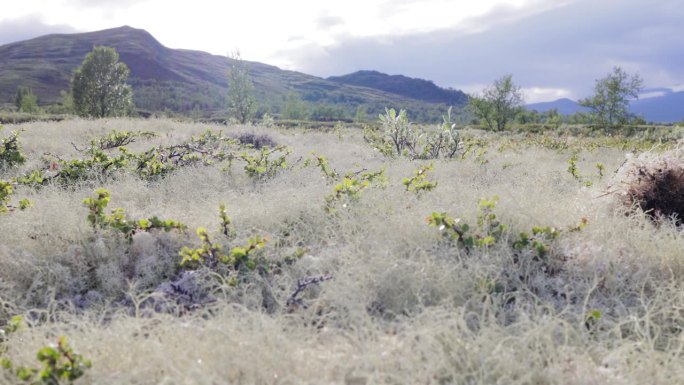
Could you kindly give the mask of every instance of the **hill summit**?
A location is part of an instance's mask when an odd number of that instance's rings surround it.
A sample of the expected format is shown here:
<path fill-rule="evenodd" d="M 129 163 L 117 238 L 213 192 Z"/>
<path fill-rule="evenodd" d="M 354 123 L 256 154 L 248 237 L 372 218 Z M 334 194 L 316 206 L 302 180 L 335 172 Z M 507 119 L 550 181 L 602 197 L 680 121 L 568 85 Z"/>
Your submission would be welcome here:
<path fill-rule="evenodd" d="M 231 59 L 199 51 L 167 48 L 145 30 L 125 26 L 101 31 L 73 34 L 53 34 L 0 46 L 0 103 L 10 103 L 18 86 L 31 87 L 40 104 L 60 103 L 60 91 L 69 89 L 71 76 L 94 46 L 108 46 L 116 49 L 122 61 L 131 69 L 129 81 L 133 87 L 135 104 L 139 110 L 187 112 L 197 108 L 206 111 L 219 111 L 225 109 L 225 97 L 228 87 L 227 73 Z M 352 116 L 360 106 L 370 113 L 381 112 L 386 107 L 405 108 L 413 113 L 415 118 L 424 120 L 435 119 L 450 105 L 461 106 L 465 99 L 457 97 L 460 91 L 444 90 L 444 97 L 439 97 L 439 88 L 427 81 L 386 75 L 371 71 L 362 71 L 374 74 L 375 82 L 351 81 L 349 75 L 333 80 L 328 80 L 298 72 L 283 70 L 273 66 L 257 62 L 248 62 L 256 96 L 263 111 L 279 114 L 289 97 L 294 94 L 312 106 L 329 106 Z"/>
<path fill-rule="evenodd" d="M 431 81 L 417 78 L 412 78 L 402 75 L 390 75 L 371 70 L 362 70 L 347 75 L 328 77 L 328 80 L 340 83 L 377 89 L 395 94 L 400 95 L 433 103 L 441 103 L 458 106 L 463 105 L 468 102 L 468 96 L 463 92 L 459 90 L 441 88 Z"/>

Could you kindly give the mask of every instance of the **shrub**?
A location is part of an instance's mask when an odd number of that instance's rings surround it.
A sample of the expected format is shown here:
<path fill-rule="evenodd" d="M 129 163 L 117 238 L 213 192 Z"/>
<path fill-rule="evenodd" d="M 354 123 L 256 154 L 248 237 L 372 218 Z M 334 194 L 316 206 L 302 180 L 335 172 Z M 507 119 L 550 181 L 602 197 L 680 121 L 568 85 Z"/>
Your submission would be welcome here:
<path fill-rule="evenodd" d="M 22 383 L 28 383 L 34 385 L 58 385 L 64 381 L 71 383 L 84 375 L 86 370 L 92 366 L 91 361 L 86 359 L 81 355 L 76 353 L 68 344 L 65 337 L 61 336 L 58 340 L 57 344 L 43 347 L 37 352 L 37 358 L 42 364 L 42 368 L 20 367 L 15 368 L 13 363 L 8 359 L 2 359 L 2 365 L 5 369 L 13 372 Z"/>
<path fill-rule="evenodd" d="M 313 161 L 320 168 L 322 173 L 326 179 L 326 180 L 331 181 L 339 179 L 339 173 L 335 170 L 330 168 L 329 164 L 325 156 L 315 154 L 317 153 L 312 152 L 313 159 L 305 159 L 305 166 L 309 166 Z"/>
<path fill-rule="evenodd" d="M 627 171 L 623 181 L 625 187 L 621 199 L 626 206 L 640 209 L 656 222 L 664 218 L 671 218 L 678 224 L 684 223 L 684 163 L 678 151 L 670 151 L 658 156 L 648 153 L 643 156 L 633 165 Z"/>
<path fill-rule="evenodd" d="M 112 130 L 110 133 L 104 136 L 91 140 L 91 152 L 93 149 L 106 150 L 121 147 L 135 142 L 137 138 L 151 138 L 157 136 L 155 133 L 147 131 L 122 131 Z"/>
<path fill-rule="evenodd" d="M 420 135 L 411 127 L 411 123 L 408 119 L 406 110 L 401 109 L 398 115 L 395 109 L 386 109 L 385 115 L 380 114 L 379 117 L 385 136 L 389 138 L 392 142 L 397 155 L 402 155 L 406 152 L 413 154 L 416 154 L 416 149 Z"/>
<path fill-rule="evenodd" d="M 364 140 L 385 156 L 408 156 L 412 158 L 429 159 L 438 159 L 441 155 L 445 158 L 454 158 L 464 151 L 464 143 L 451 115 L 453 109 L 449 108 L 447 115 L 443 116 L 443 123 L 432 130 L 426 130 L 418 128 L 414 128 L 408 120 L 406 110 L 401 110 L 398 115 L 394 109 L 387 109 L 384 115 L 378 115 L 381 125 L 382 135 L 369 127 L 364 128 Z"/>
<path fill-rule="evenodd" d="M 346 208 L 349 203 L 360 200 L 362 190 L 368 187 L 373 183 L 381 186 L 385 186 L 387 178 L 384 173 L 384 169 L 373 172 L 347 173 L 340 183 L 334 186 L 332 193 L 324 198 L 326 206 L 325 207 L 326 212 L 331 213 L 335 212 L 336 206 L 340 204 Z"/>
<path fill-rule="evenodd" d="M 101 188 L 95 191 L 95 196 L 83 200 L 83 203 L 89 208 L 88 220 L 94 228 L 111 228 L 121 232 L 130 240 L 133 235 L 139 231 L 149 231 L 155 229 L 163 230 L 167 232 L 175 229 L 181 231 L 187 227 L 183 224 L 174 220 L 162 220 L 155 216 L 146 219 L 132 220 L 128 218 L 122 208 L 111 210 L 111 214 L 107 215 L 104 212 L 110 200 L 110 192 L 105 189 Z"/>
<path fill-rule="evenodd" d="M 9 137 L 3 138 L 0 144 L 0 167 L 4 168 L 22 164 L 27 160 L 21 150 L 21 147 L 18 140 L 19 133 L 13 130 Z M 0 124 L 0 131 L 3 128 Z"/>
<path fill-rule="evenodd" d="M 444 213 L 433 212 L 427 219 L 429 225 L 436 227 L 442 232 L 443 236 L 452 241 L 456 241 L 458 246 L 464 248 L 467 253 L 474 247 L 483 248 L 494 246 L 504 240 L 508 239 L 506 246 L 511 248 L 516 256 L 530 250 L 539 261 L 546 256 L 553 241 L 559 237 L 561 230 L 548 226 L 535 226 L 528 232 L 520 232 L 518 237 L 504 237 L 510 226 L 501 223 L 493 211 L 499 198 L 495 196 L 491 199 L 481 198 L 478 205 L 477 226 L 472 227 L 460 218 L 453 218 Z M 586 226 L 587 221 L 584 217 L 579 224 L 568 228 L 570 232 L 580 231 Z"/>
<path fill-rule="evenodd" d="M 249 145 L 256 149 L 261 149 L 262 147 L 266 147 L 275 148 L 278 144 L 269 135 L 264 134 L 249 133 L 247 132 L 245 133 L 238 134 L 236 138 L 239 143 L 245 145 Z"/>
<path fill-rule="evenodd" d="M 452 114 L 452 106 L 448 110 L 447 115 L 442 117 L 443 121 L 442 125 L 437 128 L 437 132 L 427 136 L 426 144 L 423 150 L 423 158 L 430 159 L 438 159 L 441 152 L 445 158 L 455 158 L 463 148 L 463 142 L 455 124 L 452 121 L 451 112 Z"/>
<path fill-rule="evenodd" d="M 11 196 L 14 192 L 13 188 L 13 184 L 11 182 L 5 181 L 0 180 L 0 213 L 8 212 L 12 206 L 9 206 L 9 201 L 10 203 Z"/>
<path fill-rule="evenodd" d="M 245 152 L 237 157 L 245 162 L 244 170 L 248 176 L 256 180 L 261 180 L 274 177 L 278 172 L 287 166 L 287 158 L 291 152 L 290 149 L 284 146 L 278 146 L 274 148 L 263 147 L 256 154 Z M 279 155 L 274 159 L 270 158 L 273 155 Z"/>
<path fill-rule="evenodd" d="M 437 187 L 437 182 L 435 181 L 433 182 L 425 180 L 427 176 L 427 173 L 433 169 L 433 165 L 431 164 L 419 169 L 415 171 L 415 175 L 410 178 L 404 178 L 402 183 L 406 188 L 407 191 L 413 191 L 418 194 L 424 191 L 430 191 Z"/>

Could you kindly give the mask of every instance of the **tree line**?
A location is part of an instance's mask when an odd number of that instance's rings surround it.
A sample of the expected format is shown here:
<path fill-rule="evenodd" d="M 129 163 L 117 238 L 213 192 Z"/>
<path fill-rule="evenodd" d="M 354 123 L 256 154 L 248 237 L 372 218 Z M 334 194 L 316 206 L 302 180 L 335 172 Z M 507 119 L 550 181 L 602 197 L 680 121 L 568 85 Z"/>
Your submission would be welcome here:
<path fill-rule="evenodd" d="M 588 108 L 590 112 L 584 117 L 586 121 L 601 127 L 613 128 L 636 122 L 640 122 L 641 118 L 629 113 L 629 100 L 637 99 L 643 84 L 643 80 L 638 74 L 630 75 L 621 68 L 617 66 L 603 78 L 597 80 L 594 89 L 594 95 L 578 101 L 579 105 Z M 481 95 L 471 95 L 469 101 L 470 111 L 479 119 L 480 123 L 493 131 L 502 131 L 518 118 L 534 120 L 535 116 L 524 108 L 524 98 L 521 88 L 513 83 L 511 74 L 498 78 L 491 86 L 484 89 Z M 552 109 L 545 118 L 560 123 L 560 114 Z"/>

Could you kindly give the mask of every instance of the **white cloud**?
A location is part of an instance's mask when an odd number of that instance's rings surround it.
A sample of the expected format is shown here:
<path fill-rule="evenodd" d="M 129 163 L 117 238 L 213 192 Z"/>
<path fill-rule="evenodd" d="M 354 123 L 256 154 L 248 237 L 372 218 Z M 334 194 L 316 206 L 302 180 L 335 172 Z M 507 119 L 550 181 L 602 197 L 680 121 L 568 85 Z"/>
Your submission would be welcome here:
<path fill-rule="evenodd" d="M 563 98 L 570 98 L 573 96 L 571 91 L 569 89 L 561 88 L 528 87 L 530 88 L 524 88 L 522 89 L 524 96 L 525 102 L 529 104 L 534 103 L 550 101 L 554 101 Z"/>
<path fill-rule="evenodd" d="M 659 97 L 663 96 L 667 94 L 665 91 L 651 91 L 653 92 L 648 92 L 642 93 L 638 95 L 638 98 L 642 100 L 652 98 Z"/>
<path fill-rule="evenodd" d="M 204 50 L 221 56 L 239 47 L 244 58 L 323 76 L 337 75 L 367 69 L 429 79 L 440 85 L 458 84 L 467 92 L 477 92 L 503 74 L 513 73 L 515 83 L 525 87 L 528 102 L 563 97 L 583 97 L 590 93 L 595 80 L 605 75 L 613 64 L 620 64 L 629 72 L 640 72 L 648 88 L 667 87 L 675 83 L 684 91 L 684 50 L 681 0 L 659 0 L 644 7 L 643 0 L 460 0 L 293 0 L 287 1 L 265 0 L 234 1 L 196 0 L 189 2 L 154 0 L 24 0 L 4 3 L 0 15 L 0 43 L 15 38 L 30 38 L 29 34 L 59 31 L 91 31 L 127 25 L 146 30 L 168 47 Z M 37 20 L 36 28 L 24 28 L 22 33 L 2 34 L 17 20 Z"/>
<path fill-rule="evenodd" d="M 202 49 L 217 54 L 224 54 L 236 47 L 240 47 L 246 59 L 265 60 L 271 58 L 273 52 L 289 48 L 296 49 L 302 44 L 290 44 L 291 37 L 305 37 L 306 42 L 323 47 L 333 46 L 350 37 L 375 37 L 414 34 L 454 27 L 465 20 L 484 15 L 499 6 L 523 8 L 530 0 L 481 0 L 477 2 L 442 0 L 355 0 L 339 1 L 293 0 L 287 1 L 259 0 L 224 2 L 209 0 L 195 0 L 191 2 L 179 2 L 163 0 L 25 0 L 4 5 L 0 21 L 36 14 L 47 24 L 67 24 L 78 30 L 96 30 L 125 25 L 146 29 L 166 44 L 176 48 Z"/>

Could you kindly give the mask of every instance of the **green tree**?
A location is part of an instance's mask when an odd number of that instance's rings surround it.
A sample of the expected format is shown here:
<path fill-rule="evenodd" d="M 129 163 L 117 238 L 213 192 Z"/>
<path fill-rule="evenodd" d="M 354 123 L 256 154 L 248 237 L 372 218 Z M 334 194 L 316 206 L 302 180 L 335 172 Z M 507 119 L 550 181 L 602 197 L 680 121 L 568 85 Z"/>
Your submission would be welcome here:
<path fill-rule="evenodd" d="M 480 121 L 484 121 L 491 130 L 496 131 L 500 131 L 504 130 L 509 122 L 513 121 L 518 114 L 523 110 L 524 101 L 521 89 L 512 82 L 512 75 L 508 74 L 495 81 L 493 85 L 484 90 L 482 96 L 472 95 L 469 100 L 469 106 L 471 110 Z"/>
<path fill-rule="evenodd" d="M 239 123 L 243 124 L 249 121 L 253 118 L 256 111 L 256 101 L 254 95 L 254 87 L 249 72 L 249 68 L 246 62 L 242 58 L 239 51 L 237 50 L 230 55 L 229 80 L 229 85 L 228 102 L 231 113 Z"/>
<path fill-rule="evenodd" d="M 593 123 L 602 126 L 615 127 L 629 123 L 634 117 L 628 110 L 630 100 L 634 99 L 638 99 L 638 95 L 643 86 L 643 81 L 639 75 L 630 75 L 623 70 L 617 65 L 606 77 L 597 80 L 595 86 L 594 95 L 585 99 L 580 100 L 579 104 L 591 109 L 591 116 Z"/>
<path fill-rule="evenodd" d="M 536 110 L 521 110 L 516 117 L 516 122 L 520 124 L 529 124 L 540 123 L 542 119 L 540 113 Z"/>
<path fill-rule="evenodd" d="M 365 105 L 361 104 L 357 106 L 354 118 L 354 122 L 358 123 L 362 123 L 368 120 L 368 107 Z"/>
<path fill-rule="evenodd" d="M 16 92 L 14 101 L 18 111 L 22 112 L 33 113 L 38 112 L 37 99 L 31 89 L 27 87 L 19 86 Z"/>
<path fill-rule="evenodd" d="M 133 106 L 132 97 L 132 89 L 126 82 L 129 74 L 129 70 L 125 63 L 119 62 L 119 56 L 115 49 L 108 47 L 100 46 L 94 48 L 86 57 L 82 64 L 74 73 L 72 80 L 72 94 L 75 112 L 80 116 L 103 117 L 128 115 L 131 111 Z"/>
<path fill-rule="evenodd" d="M 296 93 L 290 92 L 287 97 L 283 110 L 283 118 L 290 120 L 307 120 L 309 116 L 307 106 Z"/>
<path fill-rule="evenodd" d="M 60 92 L 60 96 L 62 99 L 61 107 L 63 112 L 72 113 L 74 112 L 74 101 L 72 93 L 70 91 L 62 90 Z"/>

